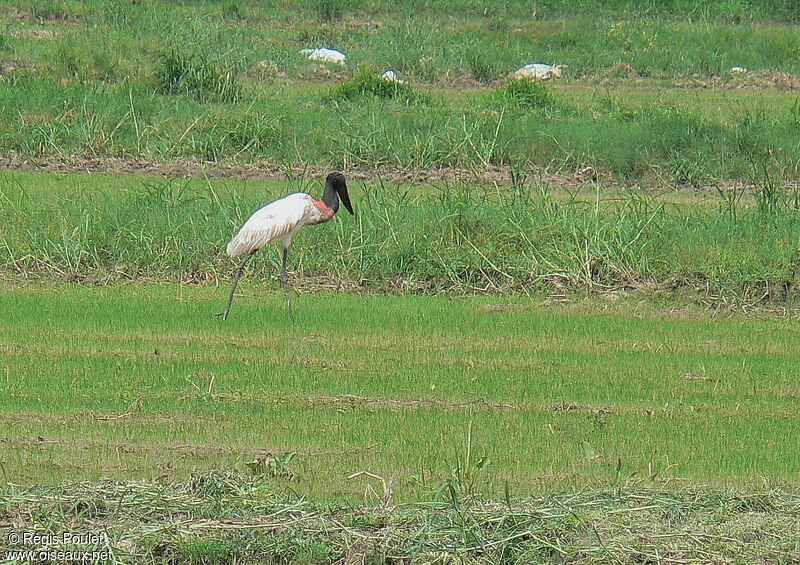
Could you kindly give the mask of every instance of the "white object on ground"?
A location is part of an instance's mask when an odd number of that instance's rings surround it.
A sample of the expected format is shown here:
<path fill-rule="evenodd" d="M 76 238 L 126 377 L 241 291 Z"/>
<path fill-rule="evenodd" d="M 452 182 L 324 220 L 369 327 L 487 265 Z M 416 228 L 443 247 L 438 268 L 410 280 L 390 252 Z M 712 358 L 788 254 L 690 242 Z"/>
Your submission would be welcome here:
<path fill-rule="evenodd" d="M 517 79 L 531 79 L 548 80 L 552 78 L 560 78 L 562 75 L 562 66 L 558 65 L 552 65 L 541 63 L 531 63 L 523 67 L 512 73 L 511 77 Z"/>
<path fill-rule="evenodd" d="M 323 48 L 307 48 L 300 51 L 300 52 L 307 55 L 307 58 L 311 60 L 327 62 L 345 65 L 346 55 L 339 51 L 333 49 Z"/>
<path fill-rule="evenodd" d="M 401 84 L 405 84 L 407 81 L 399 78 L 393 70 L 387 69 L 381 76 L 382 79 L 389 82 L 393 82 Z"/>
<path fill-rule="evenodd" d="M 749 72 L 747 68 L 741 67 L 736 66 L 731 68 L 729 72 L 732 74 L 745 74 Z"/>

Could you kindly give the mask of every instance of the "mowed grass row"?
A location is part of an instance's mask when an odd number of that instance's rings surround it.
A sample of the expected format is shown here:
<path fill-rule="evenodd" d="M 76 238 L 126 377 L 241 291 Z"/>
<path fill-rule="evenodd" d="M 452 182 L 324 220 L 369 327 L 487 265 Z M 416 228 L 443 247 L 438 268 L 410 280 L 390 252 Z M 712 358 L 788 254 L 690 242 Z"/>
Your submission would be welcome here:
<path fill-rule="evenodd" d="M 466 182 L 400 185 L 350 179 L 350 188 L 357 215 L 341 215 L 328 225 L 306 229 L 295 238 L 289 258 L 293 282 L 307 287 L 350 288 L 369 290 L 405 289 L 417 292 L 488 293 L 510 290 L 520 293 L 633 288 L 691 288 L 717 298 L 753 297 L 792 306 L 797 292 L 798 212 L 797 197 L 768 185 L 751 194 L 736 190 L 720 194 L 662 193 L 649 195 L 641 191 L 596 188 L 571 191 L 552 190 L 547 184 L 521 174 L 512 188 Z M 0 173 L 0 273 L 7 277 L 99 283 L 118 281 L 216 281 L 232 277 L 234 264 L 224 253 L 226 243 L 250 214 L 265 203 L 296 190 L 321 194 L 321 181 L 307 177 L 284 182 L 212 179 L 194 180 L 78 174 Z M 248 277 L 276 277 L 280 255 L 275 249 L 265 249 L 249 266 Z"/>
<path fill-rule="evenodd" d="M 296 296 L 296 324 L 289 324 L 279 291 L 247 283 L 227 324 L 212 316 L 224 305 L 226 289 L 209 286 L 152 285 L 91 288 L 73 285 L 6 286 L 0 298 L 0 391 L 0 458 L 5 481 L 27 484 L 89 478 L 178 477 L 213 468 L 247 470 L 246 463 L 266 454 L 298 453 L 288 467 L 297 477 L 285 486 L 318 499 L 362 497 L 366 479 L 347 480 L 351 474 L 366 470 L 391 480 L 397 501 L 430 497 L 457 469 L 473 478 L 476 491 L 498 498 L 507 487 L 517 496 L 578 486 L 619 484 L 629 479 L 642 484 L 749 486 L 763 481 L 795 487 L 800 465 L 795 445 L 800 429 L 795 411 L 798 385 L 794 376 L 800 353 L 800 340 L 791 319 L 727 317 L 634 303 L 544 306 L 526 298 L 495 304 L 486 299 L 318 294 Z"/>
<path fill-rule="evenodd" d="M 351 561 L 366 563 L 439 563 L 449 558 L 476 565 L 506 563 L 636 564 L 643 561 L 693 563 L 796 563 L 800 541 L 800 494 L 771 486 L 748 492 L 723 489 L 662 489 L 622 486 L 578 490 L 541 497 L 509 497 L 501 503 L 474 496 L 461 485 L 454 485 L 439 500 L 397 505 L 389 496 L 377 503 L 353 505 L 343 501 L 313 501 L 292 492 L 285 492 L 268 476 L 252 476 L 219 469 L 180 481 L 88 482 L 26 488 L 13 485 L 0 490 L 0 506 L 8 508 L 6 517 L 19 529 L 47 526 L 49 532 L 103 529 L 114 560 L 127 562 L 280 563 L 324 564 Z M 8 535 L 8 549 L 31 549 L 32 545 L 21 543 Z M 0 552 L 4 549 L 5 536 L 0 539 Z"/>

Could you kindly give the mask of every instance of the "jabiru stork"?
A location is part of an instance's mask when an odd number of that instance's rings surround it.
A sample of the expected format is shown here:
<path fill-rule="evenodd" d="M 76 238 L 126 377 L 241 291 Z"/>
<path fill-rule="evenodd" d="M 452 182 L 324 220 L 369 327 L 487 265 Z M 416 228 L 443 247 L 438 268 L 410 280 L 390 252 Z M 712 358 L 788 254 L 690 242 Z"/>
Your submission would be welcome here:
<path fill-rule="evenodd" d="M 231 258 L 244 257 L 239 264 L 237 272 L 226 308 L 217 315 L 227 320 L 234 298 L 235 289 L 242 276 L 245 266 L 258 250 L 277 241 L 283 241 L 282 267 L 279 279 L 286 296 L 289 319 L 293 320 L 291 300 L 287 273 L 288 251 L 292 238 L 296 232 L 306 225 L 313 225 L 330 221 L 338 212 L 340 199 L 350 214 L 354 214 L 350 200 L 344 175 L 340 172 L 332 172 L 327 177 L 322 199 L 317 200 L 305 193 L 295 193 L 266 205 L 255 212 L 245 223 L 227 245 L 227 253 Z"/>

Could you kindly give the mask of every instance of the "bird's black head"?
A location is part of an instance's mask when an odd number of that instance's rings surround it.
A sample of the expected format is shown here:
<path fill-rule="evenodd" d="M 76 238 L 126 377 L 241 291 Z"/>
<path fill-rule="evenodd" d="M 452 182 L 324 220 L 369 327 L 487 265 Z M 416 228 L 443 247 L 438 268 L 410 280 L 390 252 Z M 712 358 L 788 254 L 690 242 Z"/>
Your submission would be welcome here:
<path fill-rule="evenodd" d="M 333 191 L 338 195 L 347 210 L 352 214 L 354 213 L 349 197 L 346 183 L 344 175 L 340 172 L 336 171 L 329 174 L 326 179 L 325 193 L 327 194 Z"/>

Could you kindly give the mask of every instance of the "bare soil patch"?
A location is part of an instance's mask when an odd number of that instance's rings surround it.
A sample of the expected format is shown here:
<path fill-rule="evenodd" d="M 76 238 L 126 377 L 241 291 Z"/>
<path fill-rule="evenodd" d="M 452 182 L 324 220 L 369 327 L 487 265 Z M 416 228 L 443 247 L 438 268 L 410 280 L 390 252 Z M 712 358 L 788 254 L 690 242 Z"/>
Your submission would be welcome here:
<path fill-rule="evenodd" d="M 793 91 L 800 90 L 800 77 L 788 72 L 776 71 L 756 71 L 724 76 L 714 77 L 710 79 L 695 77 L 690 77 L 683 81 L 676 82 L 678 86 L 686 88 L 715 88 L 738 89 L 760 89 L 769 88 L 781 91 Z"/>
<path fill-rule="evenodd" d="M 9 74 L 20 70 L 26 68 L 26 63 L 19 60 L 12 60 L 0 60 L 0 75 Z"/>
<path fill-rule="evenodd" d="M 79 22 L 81 18 L 77 13 L 73 13 L 60 9 L 57 5 L 50 9 L 43 9 L 38 12 L 30 9 L 28 10 L 17 7 L 5 8 L 0 8 L 0 15 L 7 15 L 12 19 L 22 22 L 27 22 L 36 23 L 42 25 L 55 25 L 74 24 Z"/>
<path fill-rule="evenodd" d="M 111 174 L 194 178 L 228 178 L 282 180 L 303 175 L 314 177 L 324 176 L 330 167 L 315 165 L 297 165 L 289 167 L 269 161 L 260 161 L 249 163 L 227 162 L 204 162 L 185 159 L 168 162 L 156 162 L 139 159 L 82 156 L 56 157 L 27 157 L 14 152 L 0 156 L 0 170 L 39 171 L 61 173 L 106 173 Z M 445 182 L 476 177 L 476 171 L 456 168 L 417 170 L 408 170 L 387 166 L 364 168 L 354 165 L 344 170 L 350 178 L 362 180 L 374 180 L 379 178 L 389 182 L 403 183 L 407 182 L 424 183 Z M 486 182 L 511 183 L 511 175 L 508 167 L 490 166 L 477 173 Z M 575 185 L 581 185 L 577 175 L 569 183 Z M 568 183 L 568 176 L 558 183 Z M 553 179 L 562 178 L 553 174 Z"/>
<path fill-rule="evenodd" d="M 185 159 L 170 161 L 152 161 L 134 158 L 100 157 L 83 155 L 32 157 L 13 152 L 0 155 L 0 171 L 26 171 L 68 174 L 73 173 L 89 173 L 170 178 L 195 178 L 269 180 L 287 180 L 291 178 L 324 178 L 333 167 L 327 165 L 300 163 L 289 166 L 265 160 L 250 162 L 218 161 L 214 162 Z M 512 186 L 515 180 L 510 166 L 502 165 L 490 165 L 479 168 L 454 167 L 423 169 L 405 169 L 387 165 L 364 167 L 356 164 L 341 169 L 350 179 L 367 182 L 383 181 L 390 183 L 440 186 L 444 184 L 464 181 L 503 186 Z M 553 188 L 569 190 L 592 189 L 599 183 L 606 188 L 631 187 L 607 172 L 600 172 L 592 167 L 582 167 L 571 171 L 536 169 L 529 171 L 529 179 Z M 694 193 L 714 193 L 731 190 L 752 192 L 754 185 L 737 180 L 723 181 L 697 187 L 683 185 L 658 176 L 636 184 L 634 188 Z M 786 189 L 797 189 L 800 185 L 800 179 L 784 181 Z M 3 74 L 3 62 L 0 60 L 0 75 Z M 9 62 L 16 68 L 17 62 Z"/>
<path fill-rule="evenodd" d="M 28 157 L 15 152 L 0 155 L 0 170 L 17 171 L 35 171 L 67 174 L 72 173 L 94 173 L 172 178 L 225 178 L 279 180 L 304 176 L 314 178 L 323 178 L 332 167 L 323 165 L 301 164 L 289 166 L 265 160 L 247 163 L 225 161 L 207 162 L 185 159 L 166 162 L 157 162 L 133 158 L 101 157 L 76 155 L 68 156 Z M 494 165 L 479 168 L 469 168 L 404 169 L 386 165 L 368 168 L 353 165 L 342 170 L 352 179 L 366 181 L 382 180 L 390 183 L 431 184 L 440 184 L 465 180 L 507 186 L 513 185 L 513 178 L 510 167 Z M 591 166 L 568 172 L 533 171 L 537 180 L 556 188 L 574 188 L 589 187 L 599 179 L 607 186 L 619 186 L 618 182 L 608 174 L 599 175 Z"/>
<path fill-rule="evenodd" d="M 11 37 L 18 39 L 49 40 L 61 34 L 60 33 L 44 29 L 27 29 L 23 30 L 18 30 L 10 32 Z"/>

